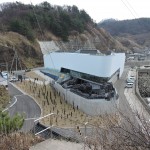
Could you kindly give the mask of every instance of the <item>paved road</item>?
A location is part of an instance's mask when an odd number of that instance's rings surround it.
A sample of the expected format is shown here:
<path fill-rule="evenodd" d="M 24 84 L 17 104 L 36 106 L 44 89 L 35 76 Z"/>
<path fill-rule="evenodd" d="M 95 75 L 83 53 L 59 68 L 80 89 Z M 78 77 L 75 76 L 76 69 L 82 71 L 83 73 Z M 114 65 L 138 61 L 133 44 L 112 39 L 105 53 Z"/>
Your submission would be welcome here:
<path fill-rule="evenodd" d="M 129 69 L 130 68 L 126 67 L 125 68 L 121 78 L 118 80 L 117 81 L 114 86 L 116 87 L 114 88 L 116 88 L 119 95 L 119 110 L 121 113 L 129 118 L 130 118 L 130 121 L 131 119 L 134 123 L 137 122 L 135 117 L 129 104 L 127 100 L 125 95 L 124 94 L 124 88 L 126 83 L 125 81 L 127 77 L 127 74 Z M 124 121 L 126 120 L 122 119 L 122 123 L 126 123 Z"/>
<path fill-rule="evenodd" d="M 12 107 L 9 107 L 9 112 L 12 117 L 15 113 L 19 112 L 17 113 L 25 114 L 25 119 L 26 119 L 22 129 L 20 130 L 26 132 L 27 132 L 33 127 L 34 123 L 34 118 L 36 118 L 40 117 L 41 112 L 40 108 L 37 104 L 32 98 L 27 95 L 24 94 L 13 86 L 13 85 L 9 83 L 9 89 L 8 87 L 10 95 L 14 98 L 13 99 L 10 105 Z"/>

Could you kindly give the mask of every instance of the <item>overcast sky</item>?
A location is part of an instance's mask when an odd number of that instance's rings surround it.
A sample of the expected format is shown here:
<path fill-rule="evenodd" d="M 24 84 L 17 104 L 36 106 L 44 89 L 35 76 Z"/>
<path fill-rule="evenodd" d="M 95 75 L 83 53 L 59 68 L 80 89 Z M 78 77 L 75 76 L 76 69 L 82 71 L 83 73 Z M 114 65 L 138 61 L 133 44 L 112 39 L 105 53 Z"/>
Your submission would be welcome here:
<path fill-rule="evenodd" d="M 80 9 L 84 9 L 91 17 L 97 23 L 104 19 L 107 19 L 112 18 L 120 20 L 137 18 L 144 17 L 149 17 L 150 19 L 150 0 L 48 0 L 46 1 L 53 5 L 61 5 L 59 6 L 67 5 L 71 5 L 69 6 L 75 5 Z M 38 4 L 46 0 L 18 0 L 19 1 L 26 4 L 31 4 L 31 2 L 34 4 Z M 0 3 L 7 2 L 15 2 L 16 0 L 0 0 Z"/>

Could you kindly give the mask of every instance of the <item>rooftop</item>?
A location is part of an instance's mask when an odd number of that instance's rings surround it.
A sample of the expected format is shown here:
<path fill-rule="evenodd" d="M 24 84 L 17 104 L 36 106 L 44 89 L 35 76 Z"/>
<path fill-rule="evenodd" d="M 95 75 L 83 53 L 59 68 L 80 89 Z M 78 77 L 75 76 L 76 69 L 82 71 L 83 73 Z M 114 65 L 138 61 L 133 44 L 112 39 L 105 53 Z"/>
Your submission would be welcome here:
<path fill-rule="evenodd" d="M 93 49 L 81 49 L 75 52 L 77 53 L 81 53 L 90 54 L 94 54 L 94 55 L 98 54 L 102 54 L 99 50 Z"/>

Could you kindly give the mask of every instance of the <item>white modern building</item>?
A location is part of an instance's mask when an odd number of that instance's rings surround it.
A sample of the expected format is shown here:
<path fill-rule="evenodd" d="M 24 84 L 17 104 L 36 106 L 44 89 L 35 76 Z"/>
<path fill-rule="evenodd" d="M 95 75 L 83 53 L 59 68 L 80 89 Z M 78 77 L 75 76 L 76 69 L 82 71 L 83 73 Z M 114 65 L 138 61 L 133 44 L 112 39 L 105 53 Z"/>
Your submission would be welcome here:
<path fill-rule="evenodd" d="M 117 106 L 120 100 L 116 97 L 117 93 L 112 83 L 114 83 L 122 74 L 124 69 L 125 57 L 125 53 L 112 53 L 109 55 L 105 55 L 100 53 L 96 50 L 81 50 L 73 53 L 67 52 L 54 52 L 43 54 L 44 60 L 44 67 L 51 70 L 56 70 L 59 72 L 69 74 L 72 78 L 61 84 L 55 83 L 55 87 L 60 93 L 70 104 L 74 104 L 76 106 L 84 112 L 90 115 L 97 115 L 106 113 L 111 114 L 116 113 L 117 109 L 116 108 L 116 104 Z"/>
<path fill-rule="evenodd" d="M 65 71 L 63 72 L 70 70 L 80 73 L 97 77 L 105 78 L 110 79 L 117 71 L 119 78 L 122 74 L 124 69 L 125 58 L 125 54 L 123 53 L 113 53 L 110 55 L 94 54 L 96 55 L 91 54 L 81 53 L 76 53 L 58 52 L 52 52 L 52 53 L 44 55 L 44 67 L 47 68 L 51 69 L 55 69 L 62 72 Z"/>

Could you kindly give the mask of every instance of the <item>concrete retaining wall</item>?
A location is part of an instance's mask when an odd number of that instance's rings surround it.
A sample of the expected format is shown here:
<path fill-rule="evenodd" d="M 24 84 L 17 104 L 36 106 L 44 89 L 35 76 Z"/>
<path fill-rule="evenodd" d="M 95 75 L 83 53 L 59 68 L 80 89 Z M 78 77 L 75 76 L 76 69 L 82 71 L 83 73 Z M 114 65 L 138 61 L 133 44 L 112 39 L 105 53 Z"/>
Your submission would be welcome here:
<path fill-rule="evenodd" d="M 87 114 L 92 115 L 90 116 L 105 114 L 112 114 L 117 112 L 118 111 L 117 108 L 119 103 L 119 99 L 116 100 L 116 98 L 112 99 L 109 101 L 108 101 L 104 99 L 87 99 L 80 96 L 72 92 L 68 89 L 65 89 L 59 84 L 49 77 L 48 77 L 44 75 L 40 72 L 35 72 L 37 73 L 44 76 L 45 79 L 46 77 L 50 84 L 54 85 L 54 88 L 59 92 L 60 92 L 61 97 L 63 97 L 65 101 L 66 99 L 72 106 L 74 102 L 74 106 L 77 107 L 78 105 L 78 108 Z M 116 77 L 114 77 L 114 80 L 116 80 Z"/>
<path fill-rule="evenodd" d="M 118 75 L 119 73 L 117 71 L 115 75 L 114 73 L 114 76 L 107 82 L 113 83 L 114 84 L 118 79 Z"/>
<path fill-rule="evenodd" d="M 136 79 L 135 92 L 136 95 L 142 104 L 145 108 L 148 113 L 150 114 L 150 109 L 148 105 L 145 100 L 141 97 L 138 86 L 138 71 L 142 72 L 145 70 L 140 70 L 142 71 L 138 70 L 136 74 Z"/>
<path fill-rule="evenodd" d="M 108 101 L 104 99 L 87 99 L 80 96 L 72 92 L 68 89 L 64 89 L 62 86 L 57 83 L 56 82 L 54 86 L 57 91 L 58 89 L 58 93 L 59 91 L 61 95 L 66 101 L 67 99 L 67 102 L 73 105 L 73 103 L 76 108 L 78 105 L 78 108 L 87 114 L 92 116 L 97 115 L 108 114 L 112 114 L 117 112 L 117 107 L 119 102 L 119 98 L 117 101 L 115 98 L 110 100 L 111 101 Z"/>

